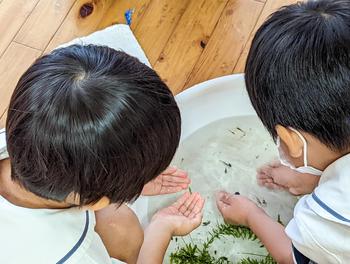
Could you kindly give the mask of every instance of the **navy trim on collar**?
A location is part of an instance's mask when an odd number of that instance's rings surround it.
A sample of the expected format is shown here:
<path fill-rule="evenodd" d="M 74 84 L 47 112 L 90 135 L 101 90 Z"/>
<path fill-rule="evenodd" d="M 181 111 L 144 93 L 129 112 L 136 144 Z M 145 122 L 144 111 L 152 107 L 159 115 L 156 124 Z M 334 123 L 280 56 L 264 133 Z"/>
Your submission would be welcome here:
<path fill-rule="evenodd" d="M 83 232 L 81 236 L 77 242 L 71 250 L 60 260 L 55 264 L 62 264 L 66 261 L 76 252 L 83 242 L 87 234 L 88 229 L 89 225 L 89 215 L 87 210 L 86 213 L 86 219 L 85 226 Z"/>
<path fill-rule="evenodd" d="M 344 217 L 332 209 L 328 206 L 314 193 L 312 193 L 312 197 L 315 201 L 317 203 L 325 210 L 336 218 L 342 221 L 350 223 L 350 220 Z"/>

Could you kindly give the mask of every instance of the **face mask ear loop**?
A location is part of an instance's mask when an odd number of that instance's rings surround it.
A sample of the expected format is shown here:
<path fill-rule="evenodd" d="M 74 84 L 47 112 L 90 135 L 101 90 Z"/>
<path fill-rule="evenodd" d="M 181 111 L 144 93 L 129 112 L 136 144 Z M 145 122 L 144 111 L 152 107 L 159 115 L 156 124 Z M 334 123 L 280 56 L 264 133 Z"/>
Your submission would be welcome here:
<path fill-rule="evenodd" d="M 303 143 L 303 154 L 304 166 L 306 167 L 308 166 L 307 157 L 307 143 L 304 137 L 300 132 L 295 129 L 290 127 L 290 129 L 296 133 L 302 141 Z"/>

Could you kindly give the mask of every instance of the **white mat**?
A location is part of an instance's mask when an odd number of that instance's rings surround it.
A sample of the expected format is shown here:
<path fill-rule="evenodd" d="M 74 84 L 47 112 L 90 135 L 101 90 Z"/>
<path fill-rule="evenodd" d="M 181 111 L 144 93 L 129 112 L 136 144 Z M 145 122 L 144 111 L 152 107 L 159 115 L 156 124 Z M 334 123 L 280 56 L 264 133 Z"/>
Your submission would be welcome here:
<path fill-rule="evenodd" d="M 151 67 L 151 66 L 144 52 L 130 29 L 130 27 L 126 25 L 121 24 L 119 25 L 115 25 L 93 33 L 87 36 L 75 39 L 67 43 L 61 45 L 57 48 L 69 46 L 69 45 L 76 44 L 86 45 L 91 44 L 107 46 L 114 49 L 123 51 L 128 54 L 138 58 L 142 62 L 148 66 Z"/>

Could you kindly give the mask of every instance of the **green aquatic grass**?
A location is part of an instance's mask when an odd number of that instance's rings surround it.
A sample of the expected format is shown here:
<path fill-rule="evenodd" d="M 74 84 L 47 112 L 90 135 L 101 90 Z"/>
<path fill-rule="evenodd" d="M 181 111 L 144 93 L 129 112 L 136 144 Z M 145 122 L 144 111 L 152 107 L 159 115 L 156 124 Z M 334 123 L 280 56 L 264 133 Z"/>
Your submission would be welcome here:
<path fill-rule="evenodd" d="M 236 225 L 222 224 L 218 224 L 209 234 L 209 235 L 204 243 L 200 245 L 197 245 L 193 243 L 186 243 L 183 247 L 179 248 L 174 252 L 170 256 L 170 263 L 173 264 L 232 264 L 234 263 L 224 256 L 216 256 L 216 251 L 214 256 L 210 254 L 209 250 L 214 241 L 218 239 L 223 236 L 230 236 L 236 238 L 247 240 L 256 241 L 262 246 L 256 235 L 248 228 L 243 226 Z M 270 255 L 258 255 L 246 253 L 251 257 L 244 258 L 240 260 L 237 264 L 277 264 Z M 252 256 L 256 256 L 258 258 L 253 258 Z"/>

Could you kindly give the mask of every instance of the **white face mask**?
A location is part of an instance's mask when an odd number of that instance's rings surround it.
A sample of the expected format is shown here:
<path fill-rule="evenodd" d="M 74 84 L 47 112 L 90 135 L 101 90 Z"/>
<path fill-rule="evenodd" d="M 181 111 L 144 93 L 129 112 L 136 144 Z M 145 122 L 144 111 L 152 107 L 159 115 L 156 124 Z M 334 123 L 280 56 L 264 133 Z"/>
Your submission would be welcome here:
<path fill-rule="evenodd" d="M 286 166 L 301 173 L 305 173 L 312 174 L 318 176 L 322 175 L 322 171 L 315 168 L 311 166 L 308 166 L 307 157 L 307 143 L 305 139 L 302 134 L 298 131 L 292 128 L 289 128 L 292 130 L 299 136 L 303 143 L 303 156 L 304 166 L 300 167 L 297 168 L 288 161 L 287 156 L 283 151 L 280 145 L 280 139 L 278 136 L 277 141 L 277 145 L 279 154 L 279 158 L 282 165 Z"/>

